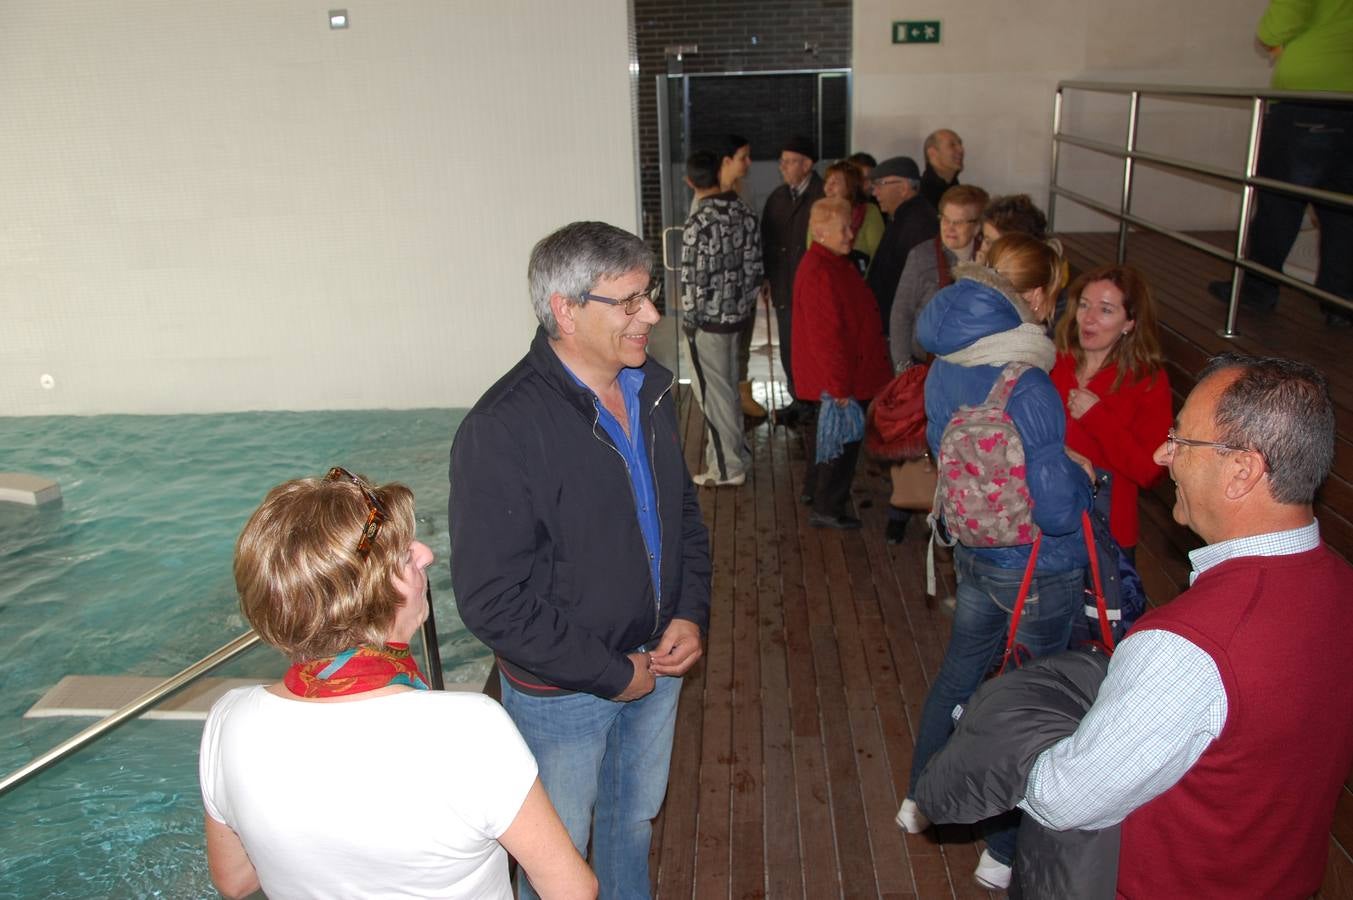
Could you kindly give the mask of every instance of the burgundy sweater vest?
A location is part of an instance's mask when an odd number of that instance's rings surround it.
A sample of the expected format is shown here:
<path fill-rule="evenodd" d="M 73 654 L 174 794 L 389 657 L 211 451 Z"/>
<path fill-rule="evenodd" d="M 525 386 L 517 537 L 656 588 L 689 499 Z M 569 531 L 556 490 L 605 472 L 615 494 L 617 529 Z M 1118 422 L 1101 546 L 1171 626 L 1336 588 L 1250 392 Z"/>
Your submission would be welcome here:
<path fill-rule="evenodd" d="M 1277 557 L 1247 557 L 1230 560 L 1208 571 L 1174 601 L 1145 615 L 1134 630 L 1161 628 L 1180 635 L 1208 652 L 1217 664 L 1227 697 L 1227 718 L 1222 732 L 1177 784 L 1127 817 L 1123 822 L 1118 895 L 1132 900 L 1213 897 L 1281 898 L 1310 896 L 1321 886 L 1336 802 L 1353 759 L 1353 569 L 1322 545 L 1312 551 Z"/>

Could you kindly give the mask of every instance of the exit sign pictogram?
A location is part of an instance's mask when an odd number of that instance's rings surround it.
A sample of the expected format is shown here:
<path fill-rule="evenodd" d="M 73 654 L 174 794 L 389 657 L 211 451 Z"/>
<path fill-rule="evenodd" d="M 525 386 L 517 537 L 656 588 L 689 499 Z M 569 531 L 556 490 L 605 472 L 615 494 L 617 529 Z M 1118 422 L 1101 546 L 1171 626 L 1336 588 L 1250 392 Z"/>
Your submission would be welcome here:
<path fill-rule="evenodd" d="M 940 42 L 940 21 L 896 21 L 891 24 L 893 29 L 892 42 L 897 44 L 921 43 L 932 44 Z"/>

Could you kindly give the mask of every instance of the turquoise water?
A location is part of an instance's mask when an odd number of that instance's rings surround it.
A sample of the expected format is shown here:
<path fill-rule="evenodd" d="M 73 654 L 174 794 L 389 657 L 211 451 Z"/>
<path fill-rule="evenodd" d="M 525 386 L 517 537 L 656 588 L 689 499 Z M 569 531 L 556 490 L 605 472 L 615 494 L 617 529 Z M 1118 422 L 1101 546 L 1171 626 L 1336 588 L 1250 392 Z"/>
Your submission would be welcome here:
<path fill-rule="evenodd" d="M 449 582 L 446 518 L 448 452 L 464 410 L 213 414 L 209 415 L 0 418 L 0 471 L 28 472 L 57 480 L 64 494 L 61 505 L 38 509 L 0 502 L 0 771 L 7 773 L 90 724 L 92 719 L 22 719 L 23 713 L 65 674 L 170 676 L 248 629 L 236 606 L 231 571 L 232 546 L 244 522 L 271 486 L 289 478 L 319 475 L 338 464 L 378 482 L 402 481 L 416 493 L 419 537 L 439 556 L 430 573 L 446 680 L 482 683 L 492 662 L 486 649 L 464 630 L 456 614 Z M 196 771 L 200 722 L 131 722 L 0 798 L 0 897 L 216 897 L 206 872 Z M 279 653 L 258 647 L 210 674 L 218 676 L 277 678 L 285 666 Z"/>

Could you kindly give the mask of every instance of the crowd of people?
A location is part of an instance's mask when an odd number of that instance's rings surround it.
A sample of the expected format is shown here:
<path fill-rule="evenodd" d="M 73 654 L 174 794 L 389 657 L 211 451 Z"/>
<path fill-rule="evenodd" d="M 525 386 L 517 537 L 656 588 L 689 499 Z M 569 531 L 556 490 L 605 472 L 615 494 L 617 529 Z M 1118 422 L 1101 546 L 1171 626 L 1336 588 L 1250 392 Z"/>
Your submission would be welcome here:
<path fill-rule="evenodd" d="M 923 161 L 858 153 L 817 170 L 813 142 L 794 136 L 779 152 L 781 181 L 757 214 L 739 194 L 752 149 L 739 135 L 690 155 L 685 172 L 694 199 L 683 236 L 680 311 L 708 433 L 702 472 L 686 470 L 672 374 L 646 352 L 658 312 L 651 251 L 639 237 L 602 222 L 572 222 L 537 242 L 526 275 L 538 328 L 527 352 L 468 412 L 450 448 L 451 578 L 462 622 L 495 655 L 502 699 L 429 689 L 408 644 L 427 616 L 430 549 L 415 537 L 414 496 L 401 484 L 377 484 L 339 467 L 272 488 L 236 542 L 234 575 L 244 617 L 291 664 L 278 684 L 232 690 L 213 706 L 202 736 L 200 771 L 210 877 L 225 896 L 580 898 L 649 896 L 651 826 L 666 796 L 681 679 L 703 657 L 713 571 L 699 488 L 740 487 L 752 477 L 744 417 L 765 418 L 748 382 L 747 359 L 758 298 L 769 299 L 792 402 L 775 414 L 802 436 L 807 523 L 820 529 L 861 529 L 851 497 L 870 400 L 905 380 L 923 390 L 925 448 L 936 462 L 931 539 L 953 547 L 956 588 L 951 635 L 920 717 L 897 825 L 918 834 L 935 822 L 974 821 L 986 842 L 973 877 L 983 886 L 1033 897 L 1307 897 L 1320 888 L 1336 801 L 1353 760 L 1353 670 L 1336 637 L 1353 630 L 1352 569 L 1323 544 L 1312 504 L 1334 461 L 1334 410 L 1324 378 L 1309 366 L 1276 358 L 1221 356 L 1205 366 L 1176 417 L 1151 290 L 1140 271 L 1118 264 L 1074 273 L 1033 200 L 958 183 L 966 161 L 960 136 L 940 128 L 922 142 Z M 1175 520 L 1201 537 L 1186 592 L 1144 615 L 1115 648 L 1072 648 L 1073 623 L 1085 614 L 1088 512 L 1107 491 L 1109 532 L 1129 565 L 1139 542 L 1138 495 L 1168 474 L 1176 485 Z M 890 507 L 884 539 L 904 542 L 913 509 Z M 1262 306 L 1277 301 L 1255 280 L 1241 300 Z M 1287 212 L 1261 200 L 1260 222 Z M 1343 270 L 1322 259 L 1324 285 Z M 1260 35 L 1286 41 L 1280 21 Z M 1277 264 L 1291 241 L 1273 240 Z"/>

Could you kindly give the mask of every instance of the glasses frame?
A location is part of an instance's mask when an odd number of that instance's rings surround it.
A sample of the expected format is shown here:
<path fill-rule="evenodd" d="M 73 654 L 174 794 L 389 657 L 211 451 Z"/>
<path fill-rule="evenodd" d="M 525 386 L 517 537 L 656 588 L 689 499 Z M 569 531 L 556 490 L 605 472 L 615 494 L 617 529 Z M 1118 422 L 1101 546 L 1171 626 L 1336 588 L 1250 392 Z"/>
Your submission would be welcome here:
<path fill-rule="evenodd" d="M 596 301 L 607 305 L 621 307 L 627 315 L 634 316 L 642 309 L 645 300 L 656 305 L 655 297 L 659 289 L 657 285 L 652 285 L 644 291 L 623 299 L 618 299 L 606 297 L 585 291 L 579 297 L 584 301 Z"/>
<path fill-rule="evenodd" d="M 1179 437 L 1173 428 L 1168 430 L 1165 443 L 1170 446 L 1170 452 L 1174 454 L 1176 446 L 1201 447 L 1208 447 L 1223 451 L 1242 452 L 1260 452 L 1255 448 L 1238 446 L 1222 442 L 1206 441 Z"/>
<path fill-rule="evenodd" d="M 382 525 L 388 518 L 388 513 L 369 485 L 343 467 L 335 466 L 330 468 L 324 479 L 326 481 L 348 481 L 359 488 L 368 506 L 368 515 L 355 550 L 358 555 L 364 558 L 368 555 Z"/>

